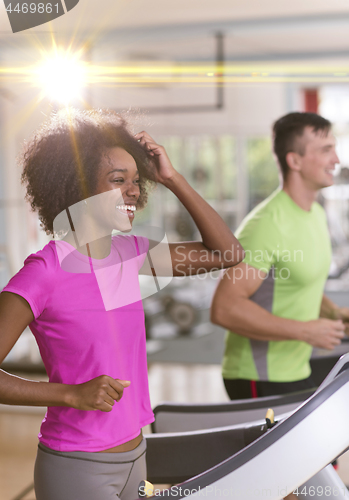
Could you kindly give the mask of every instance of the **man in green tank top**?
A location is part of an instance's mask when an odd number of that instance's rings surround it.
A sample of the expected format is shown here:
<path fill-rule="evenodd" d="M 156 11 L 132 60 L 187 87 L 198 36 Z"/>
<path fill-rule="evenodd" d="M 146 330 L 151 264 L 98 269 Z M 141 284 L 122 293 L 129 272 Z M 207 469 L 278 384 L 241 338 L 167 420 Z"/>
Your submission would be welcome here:
<path fill-rule="evenodd" d="M 309 361 L 313 346 L 331 350 L 342 341 L 349 316 L 349 308 L 339 308 L 323 294 L 331 259 L 331 248 L 324 209 L 315 201 L 319 190 L 333 184 L 333 172 L 338 159 L 329 121 L 314 113 L 291 113 L 277 120 L 273 129 L 274 150 L 283 180 L 283 185 L 249 214 L 235 233 L 245 250 L 245 260 L 237 266 L 228 269 L 219 283 L 212 305 L 211 321 L 228 329 L 223 364 L 223 378 L 228 393 L 231 399 L 249 398 L 297 391 L 313 386 L 310 376 L 311 372 Z"/>

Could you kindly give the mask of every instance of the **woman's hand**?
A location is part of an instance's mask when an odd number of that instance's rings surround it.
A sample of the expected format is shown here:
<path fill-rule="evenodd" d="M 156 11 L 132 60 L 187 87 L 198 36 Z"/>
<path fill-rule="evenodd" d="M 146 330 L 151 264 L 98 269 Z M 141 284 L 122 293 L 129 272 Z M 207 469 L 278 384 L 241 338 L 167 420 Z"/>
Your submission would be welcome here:
<path fill-rule="evenodd" d="M 69 386 L 70 390 L 67 399 L 68 406 L 82 410 L 98 410 L 106 412 L 110 412 L 115 402 L 120 400 L 123 395 L 124 388 L 128 387 L 130 385 L 130 381 L 115 379 L 106 375 L 102 375 L 84 383 Z"/>
<path fill-rule="evenodd" d="M 164 147 L 159 145 L 144 131 L 143 131 L 135 135 L 135 137 L 144 148 L 149 155 L 153 157 L 154 173 L 154 181 L 164 184 L 174 176 L 177 172 L 172 165 L 168 157 Z"/>

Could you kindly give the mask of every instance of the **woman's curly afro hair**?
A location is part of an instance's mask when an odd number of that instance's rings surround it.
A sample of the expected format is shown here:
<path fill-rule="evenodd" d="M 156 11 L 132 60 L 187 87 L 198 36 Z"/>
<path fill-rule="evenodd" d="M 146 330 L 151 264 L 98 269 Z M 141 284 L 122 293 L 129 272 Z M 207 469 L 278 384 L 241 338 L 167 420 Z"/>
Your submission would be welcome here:
<path fill-rule="evenodd" d="M 129 130 L 129 126 L 124 116 L 110 110 L 100 110 L 82 111 L 70 108 L 54 114 L 38 129 L 30 141 L 25 143 L 19 162 L 23 169 L 21 180 L 27 191 L 26 198 L 30 203 L 32 210 L 38 212 L 42 228 L 49 234 L 53 234 L 53 222 L 56 216 L 64 210 L 84 199 L 95 194 L 99 169 L 106 149 L 116 147 L 120 147 L 126 150 L 135 160 L 139 173 L 140 196 L 136 208 L 141 209 L 146 205 L 149 188 L 154 184 L 154 179 L 149 166 L 151 159 Z"/>

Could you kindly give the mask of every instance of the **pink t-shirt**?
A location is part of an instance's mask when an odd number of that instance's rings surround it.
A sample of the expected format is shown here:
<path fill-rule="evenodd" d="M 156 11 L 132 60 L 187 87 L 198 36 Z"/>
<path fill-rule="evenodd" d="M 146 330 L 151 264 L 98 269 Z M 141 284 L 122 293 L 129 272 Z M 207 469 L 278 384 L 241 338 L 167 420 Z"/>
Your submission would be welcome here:
<path fill-rule="evenodd" d="M 141 428 L 155 420 L 150 406 L 147 371 L 144 314 L 139 288 L 138 271 L 145 260 L 149 244 L 148 238 L 119 235 L 112 238 L 111 254 L 103 260 L 91 259 L 79 253 L 69 243 L 52 241 L 41 250 L 27 258 L 22 269 L 13 277 L 3 291 L 12 292 L 21 296 L 30 303 L 35 319 L 29 326 L 37 341 L 50 382 L 70 384 L 83 383 L 103 374 L 123 380 L 131 380 L 131 385 L 125 389 L 121 400 L 115 403 L 111 412 L 77 410 L 69 407 L 49 407 L 42 424 L 39 439 L 47 447 L 60 451 L 101 451 L 124 443 L 138 436 Z"/>

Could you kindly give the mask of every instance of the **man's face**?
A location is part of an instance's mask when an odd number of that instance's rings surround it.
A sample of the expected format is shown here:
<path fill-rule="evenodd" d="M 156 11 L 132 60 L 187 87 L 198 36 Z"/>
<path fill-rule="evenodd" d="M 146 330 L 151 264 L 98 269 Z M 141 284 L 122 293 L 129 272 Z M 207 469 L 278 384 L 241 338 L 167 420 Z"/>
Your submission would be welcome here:
<path fill-rule="evenodd" d="M 318 190 L 325 187 L 333 185 L 333 175 L 335 166 L 339 161 L 335 148 L 336 144 L 335 139 L 330 130 L 327 135 L 322 130 L 315 133 L 311 127 L 306 127 L 300 141 L 302 141 L 304 150 L 304 155 L 299 157 L 300 170 L 299 171 L 305 185 L 311 189 Z"/>

